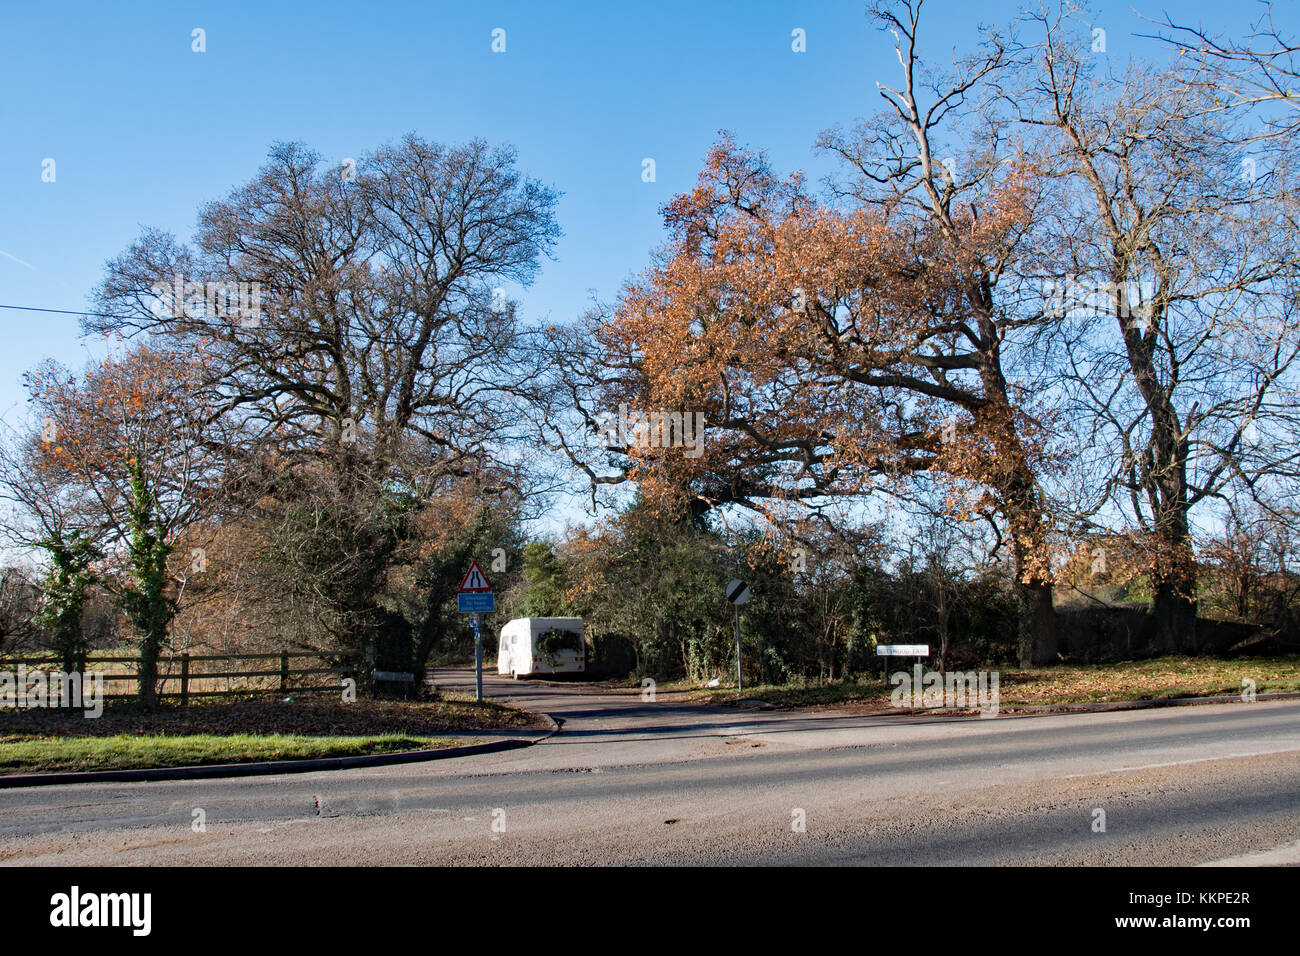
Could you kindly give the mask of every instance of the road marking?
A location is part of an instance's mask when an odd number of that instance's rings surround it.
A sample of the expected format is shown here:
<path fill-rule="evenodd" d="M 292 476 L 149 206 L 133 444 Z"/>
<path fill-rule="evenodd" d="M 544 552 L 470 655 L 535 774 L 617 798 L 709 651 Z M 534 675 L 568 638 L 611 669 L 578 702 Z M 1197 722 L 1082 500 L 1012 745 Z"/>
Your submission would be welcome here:
<path fill-rule="evenodd" d="M 1268 850 L 1255 851 L 1200 864 L 1203 867 L 1245 866 L 1259 866 L 1300 864 L 1300 840 L 1287 844 L 1283 844 Z"/>
<path fill-rule="evenodd" d="M 1071 779 L 1096 776 L 1109 773 L 1121 773 L 1186 765 L 1213 761 L 1254 757 L 1300 752 L 1300 748 L 1291 747 L 1274 750 L 1243 753 L 1237 753 L 1175 761 L 1148 764 L 1108 769 L 1076 774 L 1067 775 L 1062 779 Z"/>

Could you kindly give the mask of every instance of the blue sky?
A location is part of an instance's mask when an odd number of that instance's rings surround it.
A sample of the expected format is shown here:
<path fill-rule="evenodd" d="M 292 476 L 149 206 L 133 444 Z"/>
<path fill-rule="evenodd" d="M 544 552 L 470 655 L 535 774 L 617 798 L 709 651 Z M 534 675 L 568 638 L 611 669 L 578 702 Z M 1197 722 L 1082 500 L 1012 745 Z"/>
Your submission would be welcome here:
<path fill-rule="evenodd" d="M 559 214 L 566 235 L 536 284 L 522 294 L 523 313 L 533 320 L 568 321 L 582 312 L 593 291 L 609 299 L 662 239 L 658 208 L 692 181 L 720 127 L 769 152 L 779 169 L 822 169 L 810 146 L 819 130 L 878 110 L 875 82 L 897 79 L 891 39 L 870 26 L 861 0 L 708 3 L 661 0 L 639 3 L 516 2 L 450 3 L 19 3 L 3 0 L 0 20 L 0 304 L 83 309 L 104 265 L 149 224 L 189 237 L 200 205 L 252 177 L 274 140 L 303 140 L 332 161 L 355 157 L 408 131 L 446 142 L 478 137 L 516 145 L 523 169 L 563 191 Z M 49 356 L 79 367 L 87 354 L 74 317 L 0 310 L 0 416 L 15 423 L 22 415 L 21 373 Z M 973 46 L 979 23 L 1005 24 L 1026 2 L 930 0 L 924 24 L 931 57 Z M 1239 34 L 1256 14 L 1255 4 L 1135 0 L 1133 7 L 1152 17 L 1168 9 L 1176 18 Z M 1099 3 L 1091 19 L 1106 30 L 1110 58 L 1156 52 L 1129 3 Z M 191 52 L 191 30 L 206 31 L 206 53 Z M 806 53 L 791 52 L 791 30 L 806 31 Z M 655 158 L 657 182 L 642 182 L 642 159 Z M 506 30 L 506 53 L 492 53 L 492 30 Z M 42 162 L 55 160 L 55 182 L 42 182 Z"/>

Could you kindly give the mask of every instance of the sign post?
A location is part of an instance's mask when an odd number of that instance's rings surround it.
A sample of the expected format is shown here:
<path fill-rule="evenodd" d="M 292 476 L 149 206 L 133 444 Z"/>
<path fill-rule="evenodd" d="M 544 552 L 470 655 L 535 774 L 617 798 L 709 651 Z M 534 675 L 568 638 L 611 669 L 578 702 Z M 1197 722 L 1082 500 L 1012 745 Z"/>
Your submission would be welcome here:
<path fill-rule="evenodd" d="M 483 701 L 482 694 L 482 644 L 479 623 L 479 615 L 476 613 L 471 615 L 471 620 L 474 632 L 475 648 L 476 694 L 476 703 L 481 705 Z"/>
<path fill-rule="evenodd" d="M 724 595 L 729 602 L 733 604 L 735 612 L 735 634 L 737 665 L 737 681 L 738 693 L 743 691 L 743 680 L 741 670 L 740 611 L 740 606 L 750 599 L 751 593 L 748 585 L 739 579 L 731 579 L 724 588 Z"/>
<path fill-rule="evenodd" d="M 896 656 L 915 656 L 919 664 L 923 658 L 929 656 L 929 645 L 899 645 L 878 645 L 876 649 L 876 655 L 881 658 Z M 888 661 L 882 661 L 882 681 L 888 683 Z"/>
<path fill-rule="evenodd" d="M 474 632 L 475 654 L 476 701 L 480 706 L 483 702 L 482 685 L 482 646 L 479 613 L 492 613 L 495 609 L 494 593 L 490 583 L 475 561 L 471 566 L 464 578 L 458 593 L 458 612 L 463 613 L 470 613 Z"/>

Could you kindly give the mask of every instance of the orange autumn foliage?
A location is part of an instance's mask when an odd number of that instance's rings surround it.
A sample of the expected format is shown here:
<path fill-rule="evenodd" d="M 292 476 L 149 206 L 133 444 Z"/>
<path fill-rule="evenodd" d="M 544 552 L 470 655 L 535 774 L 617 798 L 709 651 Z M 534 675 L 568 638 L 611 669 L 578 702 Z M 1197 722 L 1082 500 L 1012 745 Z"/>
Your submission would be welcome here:
<path fill-rule="evenodd" d="M 946 483 L 951 510 L 965 517 L 992 510 L 1003 515 L 1016 548 L 1018 571 L 1024 580 L 1050 580 L 1050 547 L 1034 476 L 1049 465 L 1041 410 L 1026 412 L 1024 399 L 1003 377 L 998 350 L 1004 321 L 981 298 L 981 283 L 1015 231 L 1025 227 L 1032 199 L 1031 170 L 1015 166 L 986 192 L 979 210 L 953 216 L 952 228 L 938 221 L 903 217 L 886 207 L 835 208 L 812 199 L 799 176 L 778 180 L 761 157 L 724 140 L 711 151 L 696 188 L 667 205 L 670 243 L 658 262 L 625 291 L 613 315 L 596 332 L 605 353 L 636 369 L 606 387 L 602 405 L 703 412 L 708 429 L 703 455 L 693 458 L 674 448 L 634 446 L 630 474 L 652 507 L 673 508 L 686 496 L 705 508 L 738 501 L 786 524 L 797 518 L 797 502 L 867 493 L 926 474 Z"/>

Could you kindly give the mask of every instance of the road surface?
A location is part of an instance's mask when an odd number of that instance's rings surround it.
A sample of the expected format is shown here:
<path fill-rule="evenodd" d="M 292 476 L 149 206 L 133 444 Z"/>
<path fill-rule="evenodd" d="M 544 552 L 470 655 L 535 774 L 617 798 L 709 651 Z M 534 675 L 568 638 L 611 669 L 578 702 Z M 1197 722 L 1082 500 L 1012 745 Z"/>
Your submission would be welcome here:
<path fill-rule="evenodd" d="M 0 864 L 865 864 L 1117 864 L 1300 863 L 1300 700 L 1101 713 L 991 718 L 871 716 L 711 707 L 669 698 L 642 702 L 639 692 L 501 679 L 485 677 L 485 693 L 554 715 L 564 725 L 558 735 L 524 750 L 394 767 L 222 780 L 74 785 L 0 791 Z M 472 673 L 440 672 L 439 683 L 472 687 Z"/>

